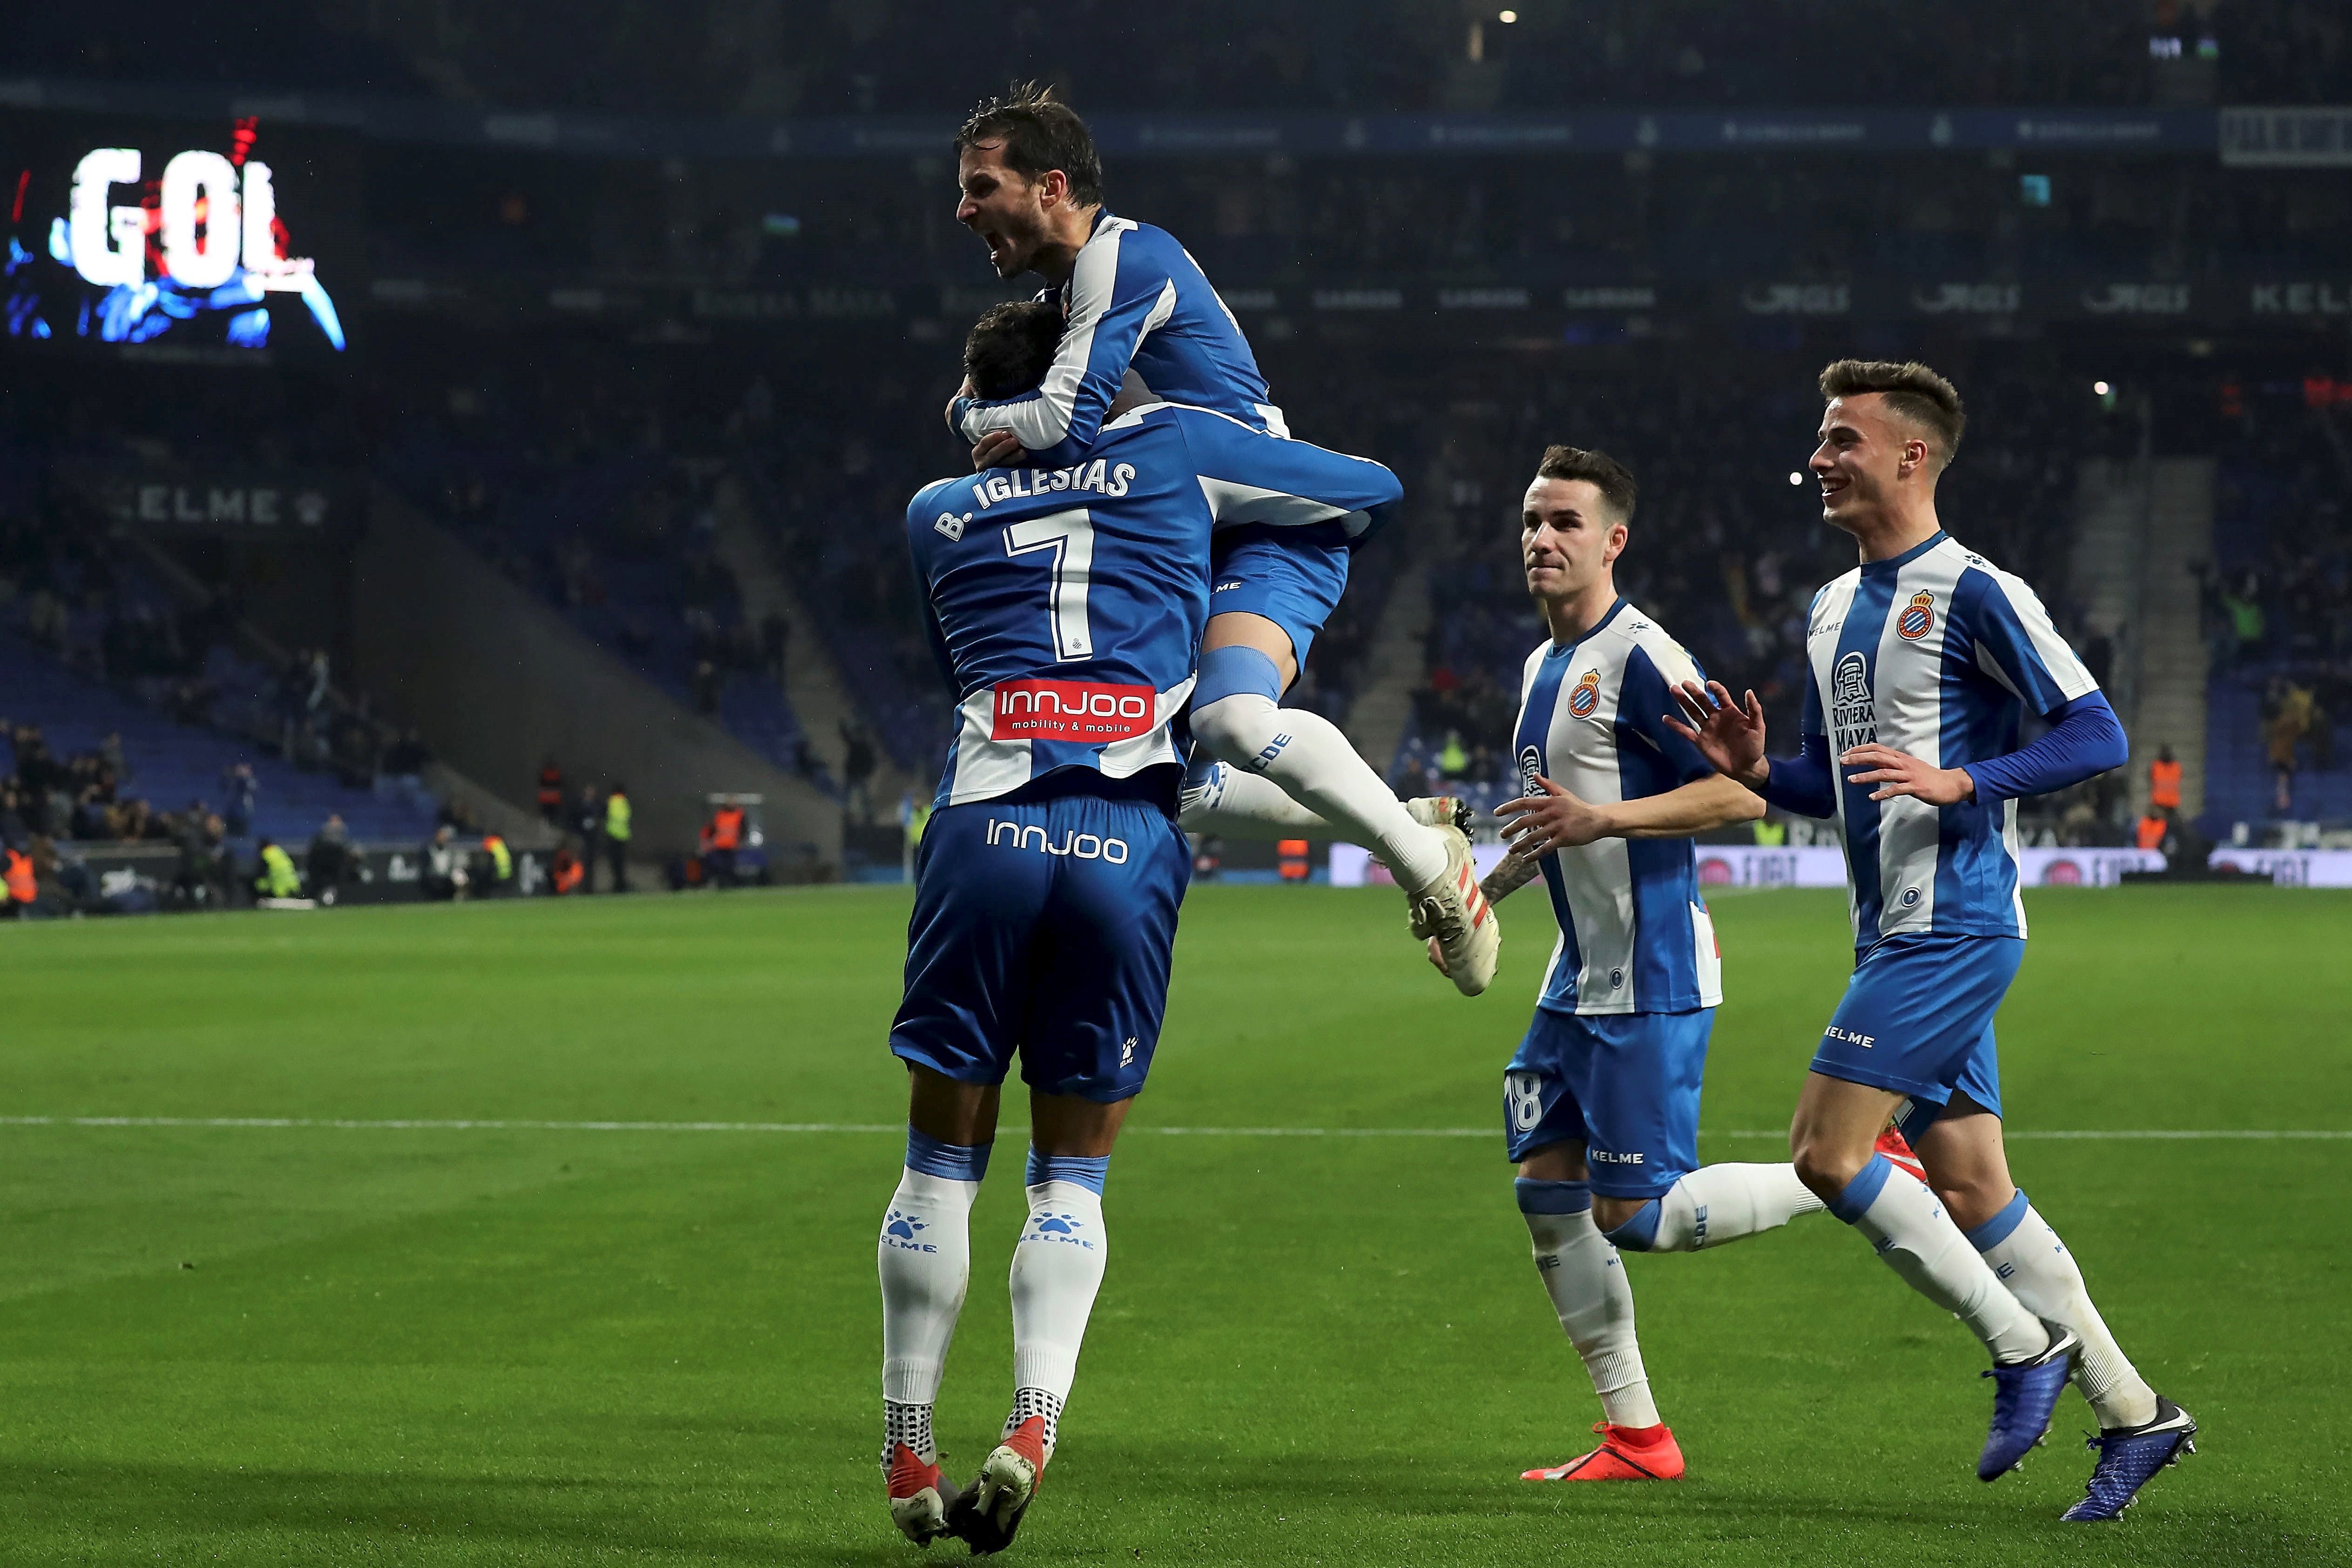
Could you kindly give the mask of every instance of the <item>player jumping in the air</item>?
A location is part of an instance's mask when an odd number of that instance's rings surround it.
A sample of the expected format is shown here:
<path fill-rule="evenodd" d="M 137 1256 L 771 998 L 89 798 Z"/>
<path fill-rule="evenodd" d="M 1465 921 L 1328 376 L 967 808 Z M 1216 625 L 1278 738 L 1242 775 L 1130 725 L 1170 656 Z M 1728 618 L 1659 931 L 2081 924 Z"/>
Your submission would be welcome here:
<path fill-rule="evenodd" d="M 2193 1449 L 2191 1416 L 2147 1385 L 2123 1354 L 2088 1296 L 2076 1260 L 2010 1179 L 2002 1137 L 1993 1016 L 2021 961 L 2026 934 L 2017 854 L 2016 800 L 2064 789 L 2123 763 L 2128 747 L 2114 713 L 2031 589 L 1947 536 L 1937 517 L 1935 486 L 1961 438 L 1965 413 L 1952 384 L 1923 365 L 1840 361 L 1819 378 L 1827 406 L 1811 461 L 1827 521 L 1856 538 L 1862 564 L 1816 594 L 1806 633 L 1810 665 L 1800 756 L 1767 762 L 1763 713 L 1751 692 L 1737 706 L 1721 685 L 1680 686 L 1681 730 L 1717 768 L 1785 810 L 1840 821 L 1848 857 L 1857 960 L 1851 985 L 1823 1035 L 1795 1113 L 1790 1139 L 1798 1173 L 1917 1291 L 1966 1322 L 1993 1356 L 1994 1413 L 1977 1473 L 1991 1481 L 2042 1440 L 2070 1371 L 2100 1421 L 2095 1471 L 2067 1521 L 2116 1519 L 2156 1471 Z M 1896 1174 L 1872 1144 L 1889 1114 L 1895 1114 L 1927 1170 L 1927 1187 Z M 2020 711 L 2028 703 L 2052 727 L 2020 750 Z"/>
<path fill-rule="evenodd" d="M 1653 1400 L 1636 1337 L 1633 1300 L 1618 1250 L 1691 1251 L 1750 1236 L 1823 1207 L 1789 1165 L 1697 1164 L 1696 1141 L 1702 1071 L 1721 979 L 1717 940 L 1698 887 L 1692 834 L 1762 816 L 1762 801 L 1716 770 L 1670 724 L 1674 687 L 1700 678 L 1693 658 L 1656 622 L 1620 597 L 1612 578 L 1637 499 L 1633 477 L 1604 454 L 1556 445 L 1546 452 L 1524 500 L 1520 541 L 1527 582 L 1551 634 L 1527 660 L 1514 746 L 1523 797 L 1497 807 L 1513 849 L 1486 882 L 1494 900 L 1541 874 L 1560 931 L 1529 1028 L 1505 1073 L 1504 1135 L 1539 1277 L 1602 1405 L 1601 1445 L 1570 1462 L 1525 1472 L 1527 1480 L 1665 1479 L 1684 1474 L 1684 1458 Z"/>
<path fill-rule="evenodd" d="M 1049 1461 L 1107 1254 L 1101 1193 L 1115 1137 L 1149 1070 L 1163 1016 L 1178 907 L 1189 877 L 1190 851 L 1173 821 L 1184 764 L 1171 728 L 1190 695 L 1211 596 L 1210 551 L 1221 490 L 1244 470 L 1305 516 L 1362 524 L 1402 496 L 1394 476 L 1380 465 L 1261 435 L 1205 411 L 1156 405 L 1108 422 L 1087 448 L 1054 465 L 990 470 L 927 486 L 909 505 L 906 527 L 941 669 L 957 697 L 957 732 L 919 852 L 903 996 L 890 1046 L 910 1067 L 907 1167 L 884 1218 L 877 1251 L 884 1311 L 885 1476 L 892 1520 L 918 1543 L 952 1533 L 984 1552 L 1009 1544 Z M 990 1159 L 1002 1082 L 1017 1051 L 1031 1094 L 1026 1217 L 1011 1270 L 1015 1393 L 1001 1440 L 961 1493 L 940 1476 L 930 1416 L 969 1277 L 968 1213 Z M 1058 308 L 1025 302 L 986 313 L 967 340 L 966 368 L 976 391 L 1000 398 L 1036 385 L 1063 332 Z"/>
<path fill-rule="evenodd" d="M 1066 315 L 1066 335 L 1040 385 L 1009 399 L 961 392 L 948 409 L 950 424 L 972 444 L 975 466 L 1063 465 L 1088 445 L 1124 386 L 1147 389 L 1150 397 L 1214 411 L 1266 437 L 1265 460 L 1278 470 L 1286 427 L 1240 328 L 1191 256 L 1167 232 L 1110 213 L 1103 204 L 1099 159 L 1084 121 L 1045 90 L 1027 89 L 982 105 L 958 135 L 959 219 L 984 241 L 1000 277 L 1037 272 Z M 1451 802 L 1407 808 L 1327 718 L 1279 706 L 1346 585 L 1350 552 L 1368 539 L 1370 528 L 1304 517 L 1273 483 L 1244 470 L 1216 497 L 1232 523 L 1217 538 L 1213 602 L 1189 723 L 1198 748 L 1185 790 L 1185 826 L 1196 831 L 1298 833 L 1328 825 L 1377 852 L 1411 900 L 1415 934 L 1440 940 L 1457 988 L 1475 995 L 1491 983 L 1499 947 L 1499 924 L 1475 882 L 1467 840 L 1452 821 Z"/>

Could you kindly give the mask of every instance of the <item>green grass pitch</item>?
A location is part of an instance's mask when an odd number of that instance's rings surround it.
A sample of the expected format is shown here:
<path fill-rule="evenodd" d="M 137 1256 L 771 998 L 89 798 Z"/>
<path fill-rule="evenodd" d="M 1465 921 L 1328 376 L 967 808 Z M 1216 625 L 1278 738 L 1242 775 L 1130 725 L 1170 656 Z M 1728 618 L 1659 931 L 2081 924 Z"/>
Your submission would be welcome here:
<path fill-rule="evenodd" d="M 2314 1563 L 2352 1561 L 2350 1141 L 2019 1139 L 2017 1174 L 2075 1249 L 2125 1347 L 2202 1422 L 2201 1455 L 2158 1479 L 2120 1527 L 2059 1527 L 2091 1464 L 2074 1440 L 2089 1413 L 2070 1393 L 2048 1448 L 1994 1487 L 1972 1479 L 1990 1398 L 1978 1348 L 1824 1216 L 1717 1254 L 1629 1260 L 1654 1389 L 1692 1464 L 1677 1485 L 1530 1487 L 1517 1472 L 1581 1451 L 1598 1409 L 1538 1287 L 1496 1137 L 1169 1134 L 1155 1128 L 1487 1128 L 1549 937 L 1533 897 L 1506 904 L 1505 975 L 1486 998 L 1461 1000 L 1419 961 L 1390 892 L 1202 886 L 1187 902 L 1167 1036 L 1109 1179 L 1112 1257 L 1051 1479 L 1010 1560 L 1051 1563 Z M 875 1234 L 902 1154 L 895 1133 L 16 1125 L 0 1133 L 0 1562 L 911 1563 L 880 1506 Z M 883 1051 L 903 948 L 904 893 L 879 889 L 57 925 L 0 931 L 0 1113 L 37 1115 L 901 1124 L 904 1074 Z M 2034 942 L 2000 1022 L 2011 1131 L 2352 1128 L 2352 898 L 2321 892 L 2129 889 L 2033 894 Z M 1727 986 L 1706 1087 L 1706 1158 L 1775 1158 L 1795 1089 L 1843 978 L 1842 897 L 1782 892 L 1718 901 Z M 1003 1417 L 1011 1362 L 1003 1276 L 1021 1213 L 1019 1112 L 974 1215 L 974 1281 L 939 1416 L 950 1469 L 975 1466 Z"/>

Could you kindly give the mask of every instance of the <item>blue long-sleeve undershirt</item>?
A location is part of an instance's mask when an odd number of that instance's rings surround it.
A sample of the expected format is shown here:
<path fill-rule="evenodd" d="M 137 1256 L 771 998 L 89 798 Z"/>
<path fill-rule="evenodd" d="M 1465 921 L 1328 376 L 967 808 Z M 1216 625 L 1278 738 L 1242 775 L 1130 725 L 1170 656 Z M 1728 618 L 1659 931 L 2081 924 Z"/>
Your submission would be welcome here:
<path fill-rule="evenodd" d="M 2124 764 L 2128 758 L 2128 742 L 2116 716 L 2102 694 L 2094 691 L 2068 702 L 2051 715 L 2052 727 L 2042 736 L 2014 753 L 1962 766 L 1974 780 L 1976 800 L 1985 804 L 2061 790 Z M 1811 818 L 1834 816 L 1836 779 L 1826 735 L 1805 734 L 1797 758 L 1770 760 L 1764 795 L 1776 807 Z"/>
<path fill-rule="evenodd" d="M 1826 735 L 1814 732 L 1802 736 L 1797 758 L 1768 760 L 1768 779 L 1763 792 L 1768 801 L 1788 811 L 1812 818 L 1826 819 L 1836 815 L 1835 783 Z"/>
<path fill-rule="evenodd" d="M 2051 716 L 2052 727 L 2044 735 L 2014 753 L 1963 766 L 1975 781 L 1976 798 L 1985 803 L 2049 793 L 2072 786 L 2124 764 L 2128 758 L 2128 742 L 2119 721 L 2103 695 L 2095 690 L 2070 701 Z"/>

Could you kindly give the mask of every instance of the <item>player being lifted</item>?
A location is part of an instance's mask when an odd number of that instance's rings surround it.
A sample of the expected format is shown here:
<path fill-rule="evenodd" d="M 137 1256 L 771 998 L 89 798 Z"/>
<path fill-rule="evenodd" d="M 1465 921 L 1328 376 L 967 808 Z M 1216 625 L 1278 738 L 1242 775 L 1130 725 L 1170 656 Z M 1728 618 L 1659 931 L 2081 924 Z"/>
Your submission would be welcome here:
<path fill-rule="evenodd" d="M 1190 851 L 1173 821 L 1184 764 L 1171 730 L 1190 693 L 1210 601 L 1211 532 L 1234 476 L 1297 502 L 1301 513 L 1363 524 L 1402 495 L 1394 476 L 1380 465 L 1261 435 L 1202 410 L 1158 405 L 1109 422 L 1087 448 L 1055 467 L 990 470 L 927 486 L 909 505 L 906 528 L 940 667 L 957 698 L 957 732 L 920 849 L 903 998 L 890 1036 L 911 1077 L 906 1168 L 885 1217 L 877 1251 L 884 1313 L 885 1475 L 892 1520 L 919 1543 L 952 1532 L 983 1552 L 1009 1543 L 1048 1463 L 1108 1251 L 1101 1195 L 1113 1143 L 1150 1067 L 1164 1010 L 1178 907 L 1189 877 Z M 1003 1081 L 1017 1051 L 1031 1094 L 1026 1218 L 1011 1267 L 1015 1395 L 1001 1439 L 964 1493 L 942 1479 L 930 1415 L 969 1277 L 968 1213 L 990 1159 Z M 965 368 L 979 392 L 999 398 L 1038 384 L 1063 332 L 1059 309 L 1036 301 L 991 309 L 969 336 Z"/>
<path fill-rule="evenodd" d="M 1559 930 L 1529 1029 L 1505 1073 L 1505 1137 L 1540 1279 L 1602 1405 L 1601 1445 L 1570 1462 L 1524 1473 L 1530 1481 L 1675 1479 L 1685 1462 L 1652 1397 L 1636 1338 L 1633 1298 L 1617 1250 L 1695 1251 L 1773 1228 L 1823 1206 L 1788 1165 L 1697 1164 L 1696 1141 L 1702 1071 L 1721 985 L 1717 940 L 1699 893 L 1692 834 L 1762 816 L 1762 801 L 1713 768 L 1671 725 L 1674 686 L 1700 678 L 1690 654 L 1617 591 L 1612 566 L 1626 546 L 1637 494 L 1633 476 L 1604 454 L 1556 445 L 1545 453 L 1522 505 L 1521 548 L 1527 583 L 1551 635 L 1528 656 L 1514 744 L 1523 797 L 1498 807 L 1513 848 L 1486 883 L 1495 901 L 1540 873 Z"/>
<path fill-rule="evenodd" d="M 1810 669 L 1798 757 L 1767 762 L 1764 717 L 1752 692 L 1738 706 L 1720 685 L 1680 686 L 1681 730 L 1717 768 L 1785 810 L 1839 821 L 1847 852 L 1857 958 L 1851 984 L 1824 1034 L 1796 1109 L 1790 1137 L 1797 1171 L 1916 1291 L 1964 1320 L 1993 1356 L 1994 1411 L 1977 1473 L 1992 1481 L 2042 1440 L 2070 1370 L 2100 1421 L 2095 1471 L 2067 1521 L 2116 1519 L 2157 1470 L 2193 1449 L 2191 1416 L 2141 1379 L 2093 1305 L 2075 1259 L 2011 1181 L 2004 1153 L 1993 1017 L 2021 961 L 2026 934 L 2017 855 L 2016 800 L 2070 787 L 2123 763 L 2128 749 L 2115 714 L 2030 587 L 1950 538 L 1937 517 L 1935 486 L 1960 441 L 1965 412 L 1950 382 L 1922 365 L 1839 361 L 1819 378 L 1826 407 L 1811 462 L 1827 521 L 1855 537 L 1862 564 L 1815 595 L 1806 632 Z M 1894 1113 L 1927 1169 L 1927 1187 L 1896 1176 L 1872 1141 Z M 2020 750 L 2020 710 L 2028 703 L 2052 727 Z"/>
<path fill-rule="evenodd" d="M 959 133 L 959 219 L 984 241 L 1000 277 L 1037 272 L 1066 315 L 1066 334 L 1040 385 L 1010 399 L 962 393 L 949 407 L 949 423 L 974 445 L 974 465 L 1065 464 L 1088 445 L 1123 387 L 1220 413 L 1266 437 L 1265 458 L 1278 468 L 1286 431 L 1245 338 L 1196 264 L 1171 235 L 1104 207 L 1099 161 L 1085 122 L 1044 89 L 1025 89 L 982 105 Z M 1291 834 L 1328 825 L 1378 852 L 1411 901 L 1415 934 L 1439 939 L 1458 989 L 1475 996 L 1491 983 L 1499 946 L 1499 924 L 1475 882 L 1467 840 L 1454 823 L 1451 801 L 1402 804 L 1334 725 L 1315 713 L 1279 706 L 1346 585 L 1350 551 L 1370 538 L 1370 526 L 1317 515 L 1254 474 L 1240 473 L 1217 498 L 1230 521 L 1215 544 L 1213 598 L 1189 723 L 1197 748 L 1185 791 L 1185 826 L 1195 831 Z"/>

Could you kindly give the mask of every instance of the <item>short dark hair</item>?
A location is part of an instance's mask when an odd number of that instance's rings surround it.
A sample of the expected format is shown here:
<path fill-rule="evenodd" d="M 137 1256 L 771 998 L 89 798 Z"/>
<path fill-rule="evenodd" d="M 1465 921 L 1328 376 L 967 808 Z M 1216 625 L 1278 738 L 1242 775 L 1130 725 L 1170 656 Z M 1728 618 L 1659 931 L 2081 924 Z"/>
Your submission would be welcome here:
<path fill-rule="evenodd" d="M 969 332 L 964 350 L 964 366 L 977 397 L 991 400 L 1018 395 L 1038 386 L 1053 360 L 1065 327 L 1059 308 L 1051 303 L 1032 300 L 1003 302 L 985 310 Z"/>
<path fill-rule="evenodd" d="M 1948 379 L 1920 362 L 1869 361 L 1844 358 L 1823 368 L 1818 384 L 1824 400 L 1867 393 L 1882 393 L 1891 410 L 1928 434 L 1936 450 L 1937 470 L 1948 465 L 1957 452 L 1966 425 L 1966 414 L 1958 392 Z"/>
<path fill-rule="evenodd" d="M 1580 480 L 1594 485 L 1620 524 L 1630 524 L 1635 508 L 1639 488 L 1630 472 L 1604 452 L 1556 444 L 1547 447 L 1536 471 L 1538 479 Z"/>
<path fill-rule="evenodd" d="M 1098 205 L 1103 199 L 1100 161 L 1092 135 L 1082 118 L 1055 97 L 1051 87 L 1034 83 L 1014 83 L 1003 95 L 989 98 L 977 106 L 955 137 L 957 152 L 984 143 L 1002 143 L 1003 164 L 1033 180 L 1056 168 L 1065 173 L 1073 204 L 1082 206 Z"/>

